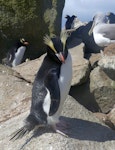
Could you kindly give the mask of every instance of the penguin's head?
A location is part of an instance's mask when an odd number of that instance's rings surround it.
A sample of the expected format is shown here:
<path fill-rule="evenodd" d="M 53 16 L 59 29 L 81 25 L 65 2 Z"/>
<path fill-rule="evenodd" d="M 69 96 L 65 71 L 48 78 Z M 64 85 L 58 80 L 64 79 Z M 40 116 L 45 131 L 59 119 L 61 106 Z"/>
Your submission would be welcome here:
<path fill-rule="evenodd" d="M 22 46 L 26 46 L 30 44 L 23 38 L 20 38 L 20 43 Z"/>
<path fill-rule="evenodd" d="M 72 18 L 68 15 L 66 15 L 65 18 L 67 19 Z"/>
<path fill-rule="evenodd" d="M 55 36 L 51 38 L 47 35 L 44 37 L 44 42 L 47 46 L 47 53 L 50 58 L 55 61 L 59 63 L 64 63 L 66 58 L 67 58 L 68 52 L 66 44 L 66 41 L 68 37 L 67 32 L 62 32 L 60 36 L 60 37 Z"/>
<path fill-rule="evenodd" d="M 74 15 L 73 14 L 71 18 L 75 19 L 76 18 L 78 17 Z"/>

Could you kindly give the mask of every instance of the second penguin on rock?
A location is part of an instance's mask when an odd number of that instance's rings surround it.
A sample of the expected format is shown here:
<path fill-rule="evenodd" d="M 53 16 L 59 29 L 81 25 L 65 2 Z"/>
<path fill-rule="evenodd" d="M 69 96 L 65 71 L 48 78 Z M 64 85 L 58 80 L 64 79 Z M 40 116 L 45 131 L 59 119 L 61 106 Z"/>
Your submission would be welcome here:
<path fill-rule="evenodd" d="M 20 64 L 22 61 L 25 51 L 27 47 L 28 44 L 29 46 L 29 43 L 23 38 L 22 38 L 8 51 L 7 56 L 5 59 L 5 60 L 4 64 L 10 66 L 10 67 L 14 67 Z"/>

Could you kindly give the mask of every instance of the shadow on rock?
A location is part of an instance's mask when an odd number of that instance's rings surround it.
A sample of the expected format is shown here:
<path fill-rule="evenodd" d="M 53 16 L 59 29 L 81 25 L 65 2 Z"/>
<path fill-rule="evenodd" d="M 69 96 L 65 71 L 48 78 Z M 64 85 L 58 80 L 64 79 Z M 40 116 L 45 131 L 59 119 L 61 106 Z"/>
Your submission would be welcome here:
<path fill-rule="evenodd" d="M 73 118 L 63 117 L 59 118 L 62 119 L 68 123 L 69 123 L 68 135 L 71 139 L 72 138 L 80 140 L 86 140 L 90 141 L 103 142 L 108 141 L 115 140 L 115 132 L 109 128 L 105 126 L 98 123 L 92 122 L 85 120 Z"/>
<path fill-rule="evenodd" d="M 82 105 L 87 109 L 93 112 L 101 112 L 101 110 L 98 105 L 93 94 L 90 92 L 90 86 L 89 88 L 90 81 L 88 80 L 87 82 L 81 85 L 76 85 L 71 87 L 69 94 L 70 95 L 75 99 Z"/>
<path fill-rule="evenodd" d="M 68 131 L 68 138 L 71 138 L 79 140 L 86 140 L 90 141 L 103 142 L 108 141 L 115 140 L 115 132 L 109 128 L 105 126 L 98 123 L 85 120 L 73 118 L 65 117 L 61 116 L 60 119 L 61 120 L 62 120 L 68 124 L 67 133 Z M 29 142 L 30 142 L 32 138 L 36 138 L 42 135 L 43 134 L 48 133 L 52 133 L 59 134 L 54 132 L 53 131 L 52 129 L 48 127 L 49 128 L 43 128 L 35 130 L 32 136 L 28 139 L 27 139 L 25 143 L 22 147 L 24 147 L 24 145 L 25 145 Z"/>

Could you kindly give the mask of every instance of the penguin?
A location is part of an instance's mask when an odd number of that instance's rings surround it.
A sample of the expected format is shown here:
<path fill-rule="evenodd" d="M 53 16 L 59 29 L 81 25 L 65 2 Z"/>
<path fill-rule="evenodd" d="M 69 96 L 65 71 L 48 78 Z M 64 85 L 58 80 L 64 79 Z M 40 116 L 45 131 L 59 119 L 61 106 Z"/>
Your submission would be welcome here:
<path fill-rule="evenodd" d="M 71 17 L 68 15 L 67 14 L 65 18 L 67 19 L 67 20 L 65 24 L 65 28 L 66 30 L 70 29 L 74 29 L 74 23 L 76 20 L 77 16 L 73 15 Z"/>
<path fill-rule="evenodd" d="M 15 45 L 15 46 L 10 49 L 7 54 L 7 56 L 4 63 L 6 64 L 4 65 L 7 65 L 11 67 L 14 67 L 20 64 L 21 63 L 27 46 L 28 45 L 30 44 L 23 38 L 21 38 Z"/>
<path fill-rule="evenodd" d="M 50 126 L 56 132 L 66 136 L 67 134 L 62 130 L 68 125 L 64 122 L 59 120 L 60 115 L 63 108 L 63 106 L 65 99 L 66 99 L 70 89 L 72 77 L 72 61 L 71 56 L 67 48 L 66 41 L 68 37 L 67 33 L 66 32 L 62 32 L 59 37 L 57 36 L 51 37 L 47 35 L 44 38 L 44 42 L 47 46 L 47 52 L 45 57 L 37 73 L 33 84 L 32 93 L 32 98 L 30 112 L 26 119 L 25 118 L 25 123 L 23 127 L 17 131 L 13 135 L 11 139 L 17 139 L 23 137 L 24 134 L 29 132 L 37 128 Z"/>

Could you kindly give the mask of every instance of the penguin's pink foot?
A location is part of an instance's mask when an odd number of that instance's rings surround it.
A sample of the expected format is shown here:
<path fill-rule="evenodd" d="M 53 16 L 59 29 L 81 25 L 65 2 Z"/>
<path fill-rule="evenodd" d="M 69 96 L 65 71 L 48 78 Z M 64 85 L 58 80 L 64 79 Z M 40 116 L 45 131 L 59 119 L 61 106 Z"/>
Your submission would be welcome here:
<path fill-rule="evenodd" d="M 62 120 L 60 122 L 56 124 L 56 127 L 59 127 L 63 129 L 69 129 L 69 123 L 66 122 Z"/>
<path fill-rule="evenodd" d="M 61 121 L 54 126 L 54 131 L 55 129 L 56 133 L 58 133 L 66 137 L 68 137 L 68 133 L 69 134 L 67 129 L 69 129 L 69 124 L 64 121 Z"/>

